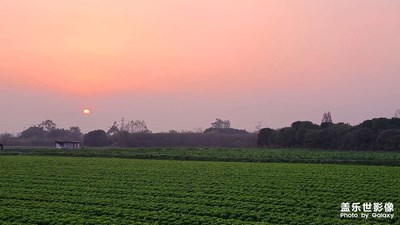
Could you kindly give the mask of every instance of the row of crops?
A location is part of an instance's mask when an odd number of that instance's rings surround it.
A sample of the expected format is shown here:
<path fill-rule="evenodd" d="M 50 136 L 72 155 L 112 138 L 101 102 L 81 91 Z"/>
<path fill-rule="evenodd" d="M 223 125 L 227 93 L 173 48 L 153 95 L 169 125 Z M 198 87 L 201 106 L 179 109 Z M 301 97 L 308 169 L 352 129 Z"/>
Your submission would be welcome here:
<path fill-rule="evenodd" d="M 378 223 L 400 223 L 396 215 L 394 219 L 341 219 L 339 215 L 342 202 L 392 202 L 396 208 L 399 204 L 400 188 L 400 168 L 396 167 L 316 164 L 279 164 L 223 162 L 167 161 L 103 158 L 86 158 L 19 156 L 0 156 L 0 224 L 145 224 L 149 223 L 168 224 L 355 224 Z"/>
<path fill-rule="evenodd" d="M 14 147 L 7 147 L 6 150 L 0 151 L 0 155 L 30 155 L 53 156 L 99 157 L 131 158 L 142 159 L 158 159 L 181 160 L 214 161 L 228 161 L 251 162 L 287 162 L 310 163 L 360 164 L 367 165 L 385 165 L 400 166 L 400 152 L 357 151 L 332 151 L 309 149 L 240 149 L 218 148 L 141 148 L 125 149 L 117 148 L 113 149 L 107 148 L 90 148 L 75 150 L 60 150 L 53 148 Z"/>

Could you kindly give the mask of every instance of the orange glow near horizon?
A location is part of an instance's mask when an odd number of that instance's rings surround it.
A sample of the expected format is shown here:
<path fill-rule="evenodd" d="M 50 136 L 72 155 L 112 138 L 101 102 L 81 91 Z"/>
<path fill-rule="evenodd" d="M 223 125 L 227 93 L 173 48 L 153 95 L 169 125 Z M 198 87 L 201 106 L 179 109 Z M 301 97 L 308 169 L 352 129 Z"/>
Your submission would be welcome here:
<path fill-rule="evenodd" d="M 350 0 L 346 1 L 330 0 L 156 0 L 147 1 L 117 0 L 73 0 L 65 1 L 43 0 L 28 1 L 0 0 L 0 104 L 6 107 L 0 119 L 0 133 L 9 131 L 18 132 L 33 123 L 49 119 L 61 122 L 60 126 L 80 125 L 87 131 L 100 128 L 107 129 L 112 122 L 121 118 L 146 120 L 153 131 L 179 130 L 200 127 L 206 128 L 214 118 L 230 119 L 235 127 L 252 131 L 259 120 L 264 126 L 279 128 L 299 119 L 320 122 L 322 111 L 332 111 L 334 120 L 357 124 L 368 118 L 387 116 L 398 108 L 398 85 L 400 81 L 400 0 Z M 85 107 L 95 112 L 88 117 L 82 114 Z"/>
<path fill-rule="evenodd" d="M 44 89 L 77 95 L 94 96 L 102 93 L 135 92 L 167 92 L 175 90 L 194 90 L 211 92 L 217 90 L 245 91 L 257 88 L 273 88 L 290 87 L 300 82 L 310 86 L 327 80 L 346 79 L 347 74 L 361 74 L 367 71 L 378 70 L 375 65 L 396 59 L 395 49 L 399 47 L 399 41 L 383 34 L 400 26 L 399 4 L 392 1 L 385 1 L 386 5 L 361 1 L 351 1 L 345 6 L 335 1 L 310 1 L 306 4 L 301 4 L 296 1 L 234 1 L 222 0 L 217 2 L 209 0 L 201 1 L 162 1 L 140 2 L 124 0 L 116 1 L 82 1 L 78 0 L 62 2 L 47 0 L 19 3 L 9 0 L 0 2 L 0 50 L 0 78 L 15 86 L 33 89 Z M 384 58 L 377 62 L 374 54 L 378 54 Z M 346 20 L 350 15 L 354 19 Z"/>

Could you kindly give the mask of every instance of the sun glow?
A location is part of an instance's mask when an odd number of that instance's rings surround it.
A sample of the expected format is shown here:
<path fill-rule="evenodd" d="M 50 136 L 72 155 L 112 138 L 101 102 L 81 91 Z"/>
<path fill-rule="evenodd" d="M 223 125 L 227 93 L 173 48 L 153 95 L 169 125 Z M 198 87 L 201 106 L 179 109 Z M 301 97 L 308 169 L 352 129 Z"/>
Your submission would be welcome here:
<path fill-rule="evenodd" d="M 83 112 L 85 114 L 90 114 L 91 113 L 89 109 L 84 109 Z"/>

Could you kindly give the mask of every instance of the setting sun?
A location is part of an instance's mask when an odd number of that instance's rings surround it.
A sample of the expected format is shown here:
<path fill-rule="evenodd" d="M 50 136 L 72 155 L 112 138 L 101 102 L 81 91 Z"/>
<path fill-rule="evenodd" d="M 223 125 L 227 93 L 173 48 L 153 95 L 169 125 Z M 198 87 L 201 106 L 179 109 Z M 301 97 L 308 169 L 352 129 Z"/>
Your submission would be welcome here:
<path fill-rule="evenodd" d="M 83 112 L 85 114 L 90 114 L 91 113 L 89 109 L 84 109 Z"/>

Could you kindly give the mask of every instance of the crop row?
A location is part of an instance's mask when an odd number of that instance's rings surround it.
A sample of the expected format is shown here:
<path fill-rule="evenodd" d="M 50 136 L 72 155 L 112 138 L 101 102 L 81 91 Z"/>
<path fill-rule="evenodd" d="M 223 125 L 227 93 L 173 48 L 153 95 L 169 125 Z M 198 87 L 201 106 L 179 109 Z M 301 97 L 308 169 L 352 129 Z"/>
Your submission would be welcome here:
<path fill-rule="evenodd" d="M 92 148 L 88 148 L 70 151 L 67 151 L 51 148 L 15 147 L 7 147 L 6 150 L 0 151 L 0 155 L 16 155 L 20 154 L 29 155 L 54 156 L 100 157 L 126 158 L 147 159 L 191 160 L 212 161 L 224 161 L 247 162 L 287 162 L 310 163 L 324 163 L 347 164 L 378 165 L 400 165 L 400 152 L 358 151 L 340 151 L 338 150 L 332 151 L 313 149 L 243 149 L 221 148 L 144 148 L 118 149 L 100 148 L 96 149 Z"/>

